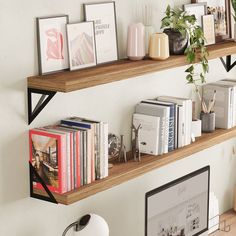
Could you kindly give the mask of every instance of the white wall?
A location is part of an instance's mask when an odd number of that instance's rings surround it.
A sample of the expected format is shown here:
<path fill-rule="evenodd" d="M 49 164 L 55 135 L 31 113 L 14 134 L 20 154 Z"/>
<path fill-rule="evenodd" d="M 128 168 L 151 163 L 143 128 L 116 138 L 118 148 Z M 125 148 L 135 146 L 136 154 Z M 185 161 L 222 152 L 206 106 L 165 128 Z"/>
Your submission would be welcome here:
<path fill-rule="evenodd" d="M 144 98 L 151 98 L 163 94 L 179 96 L 191 96 L 191 87 L 186 84 L 184 77 L 184 67 L 144 76 L 134 79 L 109 84 L 66 94 L 58 93 L 55 97 L 30 126 L 27 125 L 27 110 L 26 77 L 37 74 L 38 69 L 37 64 L 35 17 L 62 14 L 69 14 L 72 23 L 81 19 L 81 0 L 43 0 L 37 1 L 29 0 L 13 1 L 0 0 L 0 109 L 0 236 L 60 236 L 66 226 L 86 213 L 93 212 L 101 215 L 109 222 L 111 236 L 144 236 L 144 200 L 145 192 L 150 190 L 190 172 L 209 164 L 211 165 L 211 188 L 216 194 L 220 201 L 220 208 L 222 212 L 232 207 L 233 189 L 236 178 L 234 169 L 236 165 L 236 161 L 231 154 L 233 145 L 236 145 L 236 139 L 233 139 L 185 159 L 151 172 L 145 175 L 69 206 L 57 205 L 29 198 L 28 159 L 28 132 L 29 128 L 50 124 L 70 115 L 76 115 L 109 121 L 111 131 L 117 134 L 124 134 L 127 147 L 129 146 L 131 117 L 135 104 Z M 125 48 L 126 30 L 128 23 L 134 19 L 133 11 L 136 0 L 117 0 L 117 11 L 120 47 L 120 54 L 125 55 Z M 219 60 L 210 61 L 211 72 L 207 81 L 213 81 L 227 76 Z M 154 9 L 159 9 L 155 13 L 159 20 L 167 2 L 177 5 L 190 1 L 159 1 L 151 1 L 155 4 Z M 235 74 L 235 70 L 228 76 L 233 77 Z M 158 20 L 156 24 L 158 28 Z"/>

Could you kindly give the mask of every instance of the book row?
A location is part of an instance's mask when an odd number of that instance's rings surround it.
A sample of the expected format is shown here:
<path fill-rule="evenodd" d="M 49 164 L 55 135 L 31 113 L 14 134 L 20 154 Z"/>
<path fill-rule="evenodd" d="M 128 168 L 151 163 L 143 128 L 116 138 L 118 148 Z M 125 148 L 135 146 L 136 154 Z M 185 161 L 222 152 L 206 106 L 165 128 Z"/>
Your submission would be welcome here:
<path fill-rule="evenodd" d="M 96 180 L 104 178 L 108 176 L 108 126 L 107 122 L 95 121 L 77 117 L 72 117 L 60 121 L 60 124 L 38 128 L 32 129 L 29 132 L 30 161 L 33 166 L 50 191 L 61 194 L 91 183 Z M 42 189 L 42 187 L 38 180 L 35 177 L 34 182 L 34 188 Z"/>
<path fill-rule="evenodd" d="M 140 152 L 143 153 L 155 155 L 161 155 L 169 152 L 174 150 L 174 149 L 182 147 L 191 143 L 191 135 L 192 113 L 192 101 L 193 100 L 189 99 L 167 96 L 161 96 L 156 99 L 144 100 L 137 104 L 135 108 L 135 112 L 133 116 L 133 124 L 136 126 L 141 125 L 139 136 L 140 148 Z"/>

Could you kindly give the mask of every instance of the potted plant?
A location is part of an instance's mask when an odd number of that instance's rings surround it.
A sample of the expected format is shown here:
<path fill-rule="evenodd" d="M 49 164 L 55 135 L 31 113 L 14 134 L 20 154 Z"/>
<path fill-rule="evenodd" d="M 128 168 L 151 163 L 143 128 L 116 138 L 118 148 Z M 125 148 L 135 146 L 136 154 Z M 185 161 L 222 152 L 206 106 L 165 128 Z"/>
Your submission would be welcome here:
<path fill-rule="evenodd" d="M 188 15 L 187 12 L 181 9 L 172 9 L 168 6 L 165 13 L 166 15 L 162 20 L 162 24 L 161 28 L 164 28 L 164 33 L 166 33 L 169 37 L 170 54 L 185 54 L 187 60 L 190 65 L 185 71 L 187 74 L 186 78 L 188 82 L 194 84 L 197 90 L 198 90 L 197 86 L 198 82 L 205 83 L 205 76 L 209 69 L 207 57 L 208 53 L 207 49 L 204 45 L 204 34 L 200 26 L 197 25 L 197 21 L 195 15 Z M 195 71 L 195 63 L 199 61 L 200 62 L 201 68 L 198 74 Z"/>
<path fill-rule="evenodd" d="M 234 22 L 234 41 L 236 41 L 236 0 L 231 0 L 232 7 L 234 12 L 232 13 L 234 20 L 235 24 Z"/>

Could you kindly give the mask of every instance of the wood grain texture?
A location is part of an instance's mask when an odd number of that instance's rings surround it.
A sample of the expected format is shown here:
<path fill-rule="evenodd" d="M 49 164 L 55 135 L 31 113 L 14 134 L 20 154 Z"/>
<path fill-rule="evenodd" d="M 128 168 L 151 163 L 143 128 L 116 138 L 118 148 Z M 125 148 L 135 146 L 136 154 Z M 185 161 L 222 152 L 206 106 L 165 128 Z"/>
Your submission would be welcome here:
<path fill-rule="evenodd" d="M 148 155 L 142 156 L 142 162 L 136 162 L 132 161 L 132 160 L 125 164 L 116 164 L 109 172 L 109 176 L 105 179 L 96 181 L 93 183 L 62 195 L 54 194 L 55 197 L 59 203 L 68 205 L 95 194 L 100 192 L 106 190 L 130 180 L 156 169 L 187 157 L 193 154 L 208 148 L 232 138 L 236 137 L 236 128 L 228 130 L 218 129 L 214 133 L 208 134 L 204 134 L 202 137 L 198 138 L 196 142 L 190 145 L 180 148 L 169 153 L 161 156 L 152 156 Z M 42 191 L 37 191 L 37 193 L 44 194 Z"/>
<path fill-rule="evenodd" d="M 212 236 L 236 236 L 236 212 L 234 210 L 230 210 L 220 216 L 220 222 L 223 222 L 220 224 L 220 228 L 221 230 L 224 226 L 223 223 L 224 220 L 226 223 L 226 225 L 230 225 L 230 232 L 217 231 L 209 235 Z"/>
<path fill-rule="evenodd" d="M 74 71 L 68 71 L 52 74 L 41 76 L 33 76 L 28 78 L 28 87 L 33 88 L 53 91 L 60 92 L 69 92 L 91 87 L 113 82 L 128 79 L 134 77 L 140 76 L 146 74 L 169 69 L 187 65 L 185 56 L 181 55 L 182 56 L 172 56 L 168 59 L 164 61 L 156 61 L 147 59 L 140 61 L 131 61 L 126 59 L 115 62 L 109 64 L 101 65 L 91 68 L 87 68 L 82 70 Z M 222 43 L 214 45 L 208 46 L 209 54 L 208 59 L 213 59 L 233 54 L 236 54 L 236 43 L 231 41 L 227 41 Z"/>

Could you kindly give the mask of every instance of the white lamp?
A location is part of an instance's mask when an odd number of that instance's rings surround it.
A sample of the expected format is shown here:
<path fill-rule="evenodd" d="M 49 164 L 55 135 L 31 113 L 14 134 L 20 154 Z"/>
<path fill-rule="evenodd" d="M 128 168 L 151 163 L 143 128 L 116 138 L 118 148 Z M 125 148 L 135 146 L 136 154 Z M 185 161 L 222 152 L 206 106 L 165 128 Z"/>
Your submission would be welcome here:
<path fill-rule="evenodd" d="M 73 227 L 75 226 L 75 231 L 74 235 L 79 236 L 95 236 L 93 235 L 100 236 L 109 236 L 109 229 L 108 225 L 105 220 L 101 217 L 95 214 L 89 214 L 84 216 L 80 219 L 80 220 L 73 223 L 66 228 L 62 235 L 63 236 L 65 236 L 68 230 Z"/>

